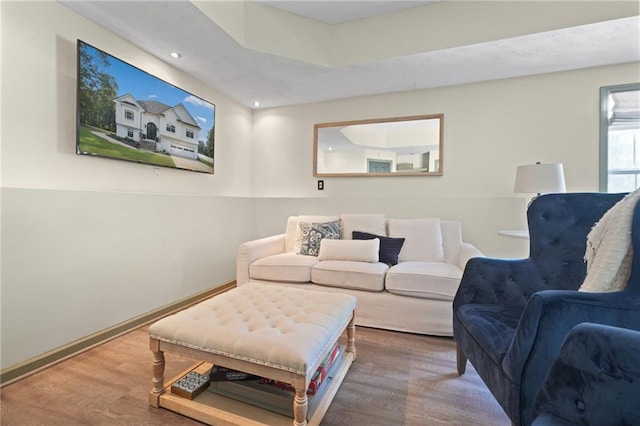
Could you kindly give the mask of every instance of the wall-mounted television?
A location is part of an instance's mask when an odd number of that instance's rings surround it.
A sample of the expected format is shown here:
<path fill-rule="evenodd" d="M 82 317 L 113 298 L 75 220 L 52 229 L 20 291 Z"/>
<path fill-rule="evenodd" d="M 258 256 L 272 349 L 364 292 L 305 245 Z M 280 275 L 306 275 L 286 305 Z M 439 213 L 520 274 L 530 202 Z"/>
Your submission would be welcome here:
<path fill-rule="evenodd" d="M 77 44 L 77 120 L 76 154 L 89 155 L 214 174 L 215 120 L 215 105 L 199 97 L 179 88 L 78 39 Z"/>

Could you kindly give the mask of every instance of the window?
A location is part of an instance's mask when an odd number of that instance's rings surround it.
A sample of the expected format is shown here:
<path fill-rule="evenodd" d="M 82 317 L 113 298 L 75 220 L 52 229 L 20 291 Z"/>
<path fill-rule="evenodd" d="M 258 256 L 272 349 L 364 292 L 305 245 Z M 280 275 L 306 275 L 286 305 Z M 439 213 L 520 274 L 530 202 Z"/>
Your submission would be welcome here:
<path fill-rule="evenodd" d="M 367 158 L 367 173 L 390 173 L 391 169 L 392 161 L 390 160 L 376 160 Z"/>
<path fill-rule="evenodd" d="M 166 127 L 166 129 L 168 132 L 175 133 L 175 126 L 170 124 L 167 124 Z"/>
<path fill-rule="evenodd" d="M 640 186 L 640 83 L 601 87 L 600 92 L 601 109 L 600 114 L 600 191 L 605 192 L 631 192 Z"/>
<path fill-rule="evenodd" d="M 132 129 L 128 129 L 127 131 L 127 135 L 129 138 L 133 138 L 134 136 L 134 131 Z"/>
<path fill-rule="evenodd" d="M 131 110 L 127 109 L 126 108 L 124 112 L 125 115 L 125 119 L 128 120 L 133 121 L 134 119 L 134 112 Z"/>
<path fill-rule="evenodd" d="M 194 138 L 194 134 L 193 130 L 187 129 L 186 130 L 186 137 L 193 139 Z"/>

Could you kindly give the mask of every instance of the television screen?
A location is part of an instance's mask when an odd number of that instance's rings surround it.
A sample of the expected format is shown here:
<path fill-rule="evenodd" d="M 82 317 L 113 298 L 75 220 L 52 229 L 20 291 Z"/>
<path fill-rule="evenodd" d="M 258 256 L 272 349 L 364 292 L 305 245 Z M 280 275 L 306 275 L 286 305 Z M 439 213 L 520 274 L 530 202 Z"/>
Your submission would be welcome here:
<path fill-rule="evenodd" d="M 77 125 L 76 154 L 97 156 L 214 174 L 215 105 L 164 81 L 78 39 L 77 46 L 78 61 L 77 76 Z"/>

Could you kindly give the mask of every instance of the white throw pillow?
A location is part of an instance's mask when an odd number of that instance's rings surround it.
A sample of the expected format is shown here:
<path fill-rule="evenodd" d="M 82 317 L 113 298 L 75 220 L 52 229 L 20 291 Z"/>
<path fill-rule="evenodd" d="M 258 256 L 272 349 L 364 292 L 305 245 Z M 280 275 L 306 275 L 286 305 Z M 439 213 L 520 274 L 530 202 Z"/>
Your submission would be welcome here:
<path fill-rule="evenodd" d="M 295 234 L 294 249 L 294 253 L 299 253 L 302 243 L 302 232 L 300 227 L 300 223 L 323 223 L 332 222 L 341 218 L 338 216 L 328 216 L 300 215 L 297 222 Z"/>
<path fill-rule="evenodd" d="M 389 219 L 388 224 L 390 237 L 404 237 L 405 241 L 399 255 L 399 262 L 410 261 L 439 262 L 444 262 L 444 254 L 442 233 L 439 218 L 421 218 L 417 219 Z"/>
<path fill-rule="evenodd" d="M 355 261 L 368 262 L 373 263 L 378 262 L 378 257 L 380 241 L 378 238 L 369 240 L 337 240 L 323 239 L 320 244 L 320 248 L 318 256 L 318 260 L 334 260 Z"/>
<path fill-rule="evenodd" d="M 342 239 L 348 240 L 352 240 L 352 232 L 355 231 L 364 232 L 377 235 L 386 236 L 386 218 L 384 214 L 341 214 L 342 224 L 342 230 L 343 232 Z"/>

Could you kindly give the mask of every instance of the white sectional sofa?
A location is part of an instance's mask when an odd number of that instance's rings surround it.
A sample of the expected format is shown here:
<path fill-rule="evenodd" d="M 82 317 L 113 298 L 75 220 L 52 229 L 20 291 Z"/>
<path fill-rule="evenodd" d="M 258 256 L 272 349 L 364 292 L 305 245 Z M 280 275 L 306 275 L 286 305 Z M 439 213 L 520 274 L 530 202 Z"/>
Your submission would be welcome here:
<path fill-rule="evenodd" d="M 249 282 L 347 293 L 357 297 L 356 325 L 433 335 L 452 336 L 452 304 L 466 263 L 471 257 L 483 256 L 473 244 L 462 242 L 461 222 L 434 218 L 400 219 L 386 218 L 384 214 L 343 214 L 339 216 L 290 216 L 284 233 L 240 244 L 237 257 L 237 282 L 239 286 Z"/>

